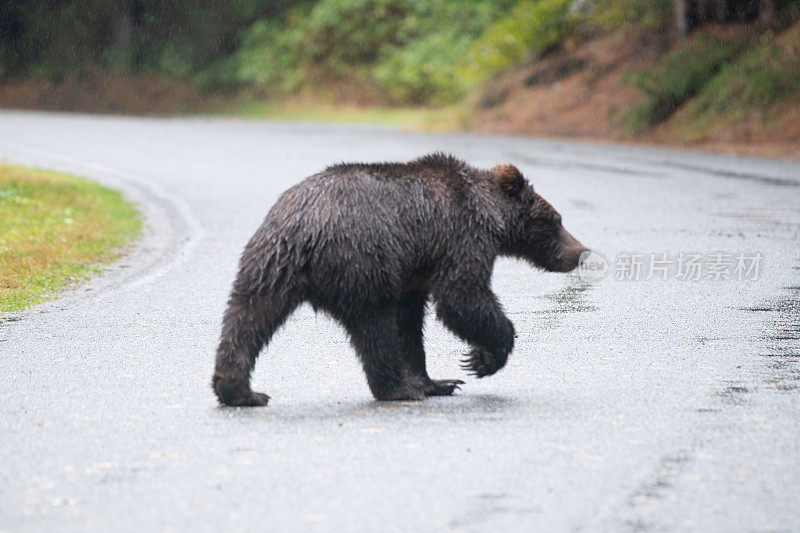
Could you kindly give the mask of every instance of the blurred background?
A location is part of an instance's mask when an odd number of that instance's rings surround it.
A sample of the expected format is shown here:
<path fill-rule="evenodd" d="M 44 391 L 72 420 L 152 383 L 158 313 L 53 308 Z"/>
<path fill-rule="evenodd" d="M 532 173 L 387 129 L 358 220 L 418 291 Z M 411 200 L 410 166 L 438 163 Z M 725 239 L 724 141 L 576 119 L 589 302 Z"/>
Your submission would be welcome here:
<path fill-rule="evenodd" d="M 0 3 L 0 107 L 135 114 L 211 113 L 263 117 L 390 122 L 411 127 L 687 144 L 800 158 L 800 0 L 315 0 L 293 1 L 235 0 L 5 0 Z"/>

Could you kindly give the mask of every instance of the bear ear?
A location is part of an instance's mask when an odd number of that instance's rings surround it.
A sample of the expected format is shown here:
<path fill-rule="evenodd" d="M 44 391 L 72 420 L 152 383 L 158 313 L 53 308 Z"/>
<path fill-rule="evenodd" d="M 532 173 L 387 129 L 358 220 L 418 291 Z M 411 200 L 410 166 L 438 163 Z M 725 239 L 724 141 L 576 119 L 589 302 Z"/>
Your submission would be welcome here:
<path fill-rule="evenodd" d="M 503 191 L 513 196 L 518 195 L 525 187 L 527 183 L 520 171 L 515 166 L 508 164 L 502 164 L 494 167 L 491 171 L 499 188 Z"/>

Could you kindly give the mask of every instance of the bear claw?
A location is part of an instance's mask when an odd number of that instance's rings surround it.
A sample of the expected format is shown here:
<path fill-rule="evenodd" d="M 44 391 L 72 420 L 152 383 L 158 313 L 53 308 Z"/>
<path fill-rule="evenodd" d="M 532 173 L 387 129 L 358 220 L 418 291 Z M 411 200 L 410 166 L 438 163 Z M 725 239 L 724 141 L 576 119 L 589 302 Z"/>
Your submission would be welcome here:
<path fill-rule="evenodd" d="M 431 380 L 430 389 L 425 393 L 429 396 L 443 396 L 452 395 L 456 390 L 460 390 L 460 385 L 462 385 L 466 382 L 459 380 Z"/>
<path fill-rule="evenodd" d="M 480 378 L 496 373 L 505 364 L 505 359 L 498 356 L 481 348 L 473 348 L 461 361 L 461 367 L 471 375 Z"/>
<path fill-rule="evenodd" d="M 252 392 L 250 399 L 251 403 L 246 404 L 249 406 L 266 406 L 268 403 L 270 397 L 266 393 Z"/>

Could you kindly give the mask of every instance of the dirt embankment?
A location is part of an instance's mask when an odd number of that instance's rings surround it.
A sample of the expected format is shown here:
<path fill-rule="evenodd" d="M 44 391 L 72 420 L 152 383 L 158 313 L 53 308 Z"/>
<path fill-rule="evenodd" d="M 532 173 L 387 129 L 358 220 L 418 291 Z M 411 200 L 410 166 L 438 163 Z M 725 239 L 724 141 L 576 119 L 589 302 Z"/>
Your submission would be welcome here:
<path fill-rule="evenodd" d="M 692 106 L 682 105 L 666 120 L 645 133 L 637 135 L 632 134 L 624 121 L 625 112 L 641 100 L 642 93 L 626 81 L 630 70 L 651 68 L 663 54 L 664 50 L 653 50 L 617 37 L 605 36 L 584 41 L 573 49 L 554 52 L 533 64 L 509 71 L 486 85 L 473 96 L 472 105 L 475 110 L 467 124 L 468 128 L 475 131 L 624 142 L 663 144 L 747 155 L 800 159 L 800 94 L 791 95 L 773 104 L 767 109 L 746 110 L 734 119 L 721 120 L 699 130 L 686 127 Z M 727 40 L 747 39 L 746 29 L 716 29 Z"/>
<path fill-rule="evenodd" d="M 0 108 L 11 109 L 32 109 L 73 112 L 168 115 L 212 110 L 219 106 L 218 98 L 202 94 L 191 82 L 150 75 L 135 75 L 112 72 L 98 72 L 68 78 L 52 84 L 35 78 L 0 84 Z"/>

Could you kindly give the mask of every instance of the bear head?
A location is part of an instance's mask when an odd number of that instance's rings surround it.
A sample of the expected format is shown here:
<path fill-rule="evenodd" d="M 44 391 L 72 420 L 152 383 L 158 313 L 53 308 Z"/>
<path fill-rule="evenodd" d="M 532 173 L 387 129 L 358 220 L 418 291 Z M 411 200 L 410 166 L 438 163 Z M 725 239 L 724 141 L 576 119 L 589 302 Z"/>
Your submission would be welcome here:
<path fill-rule="evenodd" d="M 561 215 L 543 198 L 538 195 L 516 167 L 512 165 L 498 165 L 492 169 L 491 173 L 500 193 L 505 198 L 506 254 L 527 260 L 535 266 L 549 271 L 560 272 L 568 272 L 578 267 L 583 253 L 589 250 L 585 247 L 563 227 Z"/>

